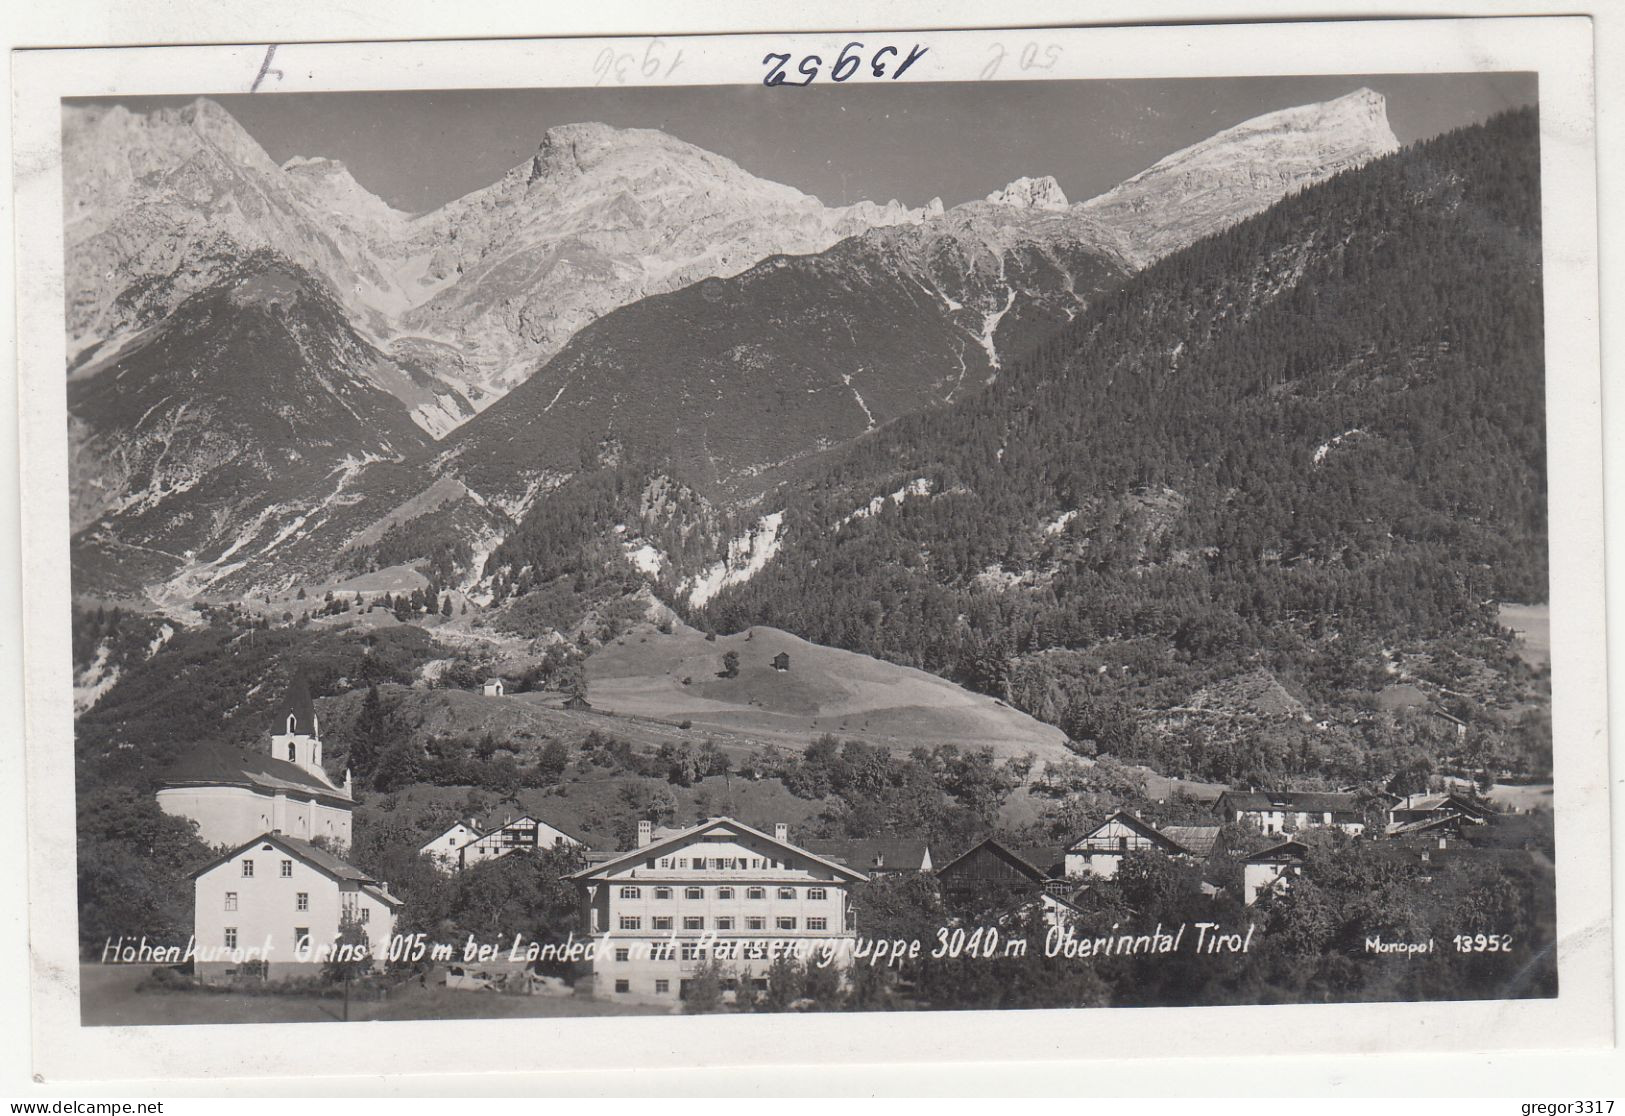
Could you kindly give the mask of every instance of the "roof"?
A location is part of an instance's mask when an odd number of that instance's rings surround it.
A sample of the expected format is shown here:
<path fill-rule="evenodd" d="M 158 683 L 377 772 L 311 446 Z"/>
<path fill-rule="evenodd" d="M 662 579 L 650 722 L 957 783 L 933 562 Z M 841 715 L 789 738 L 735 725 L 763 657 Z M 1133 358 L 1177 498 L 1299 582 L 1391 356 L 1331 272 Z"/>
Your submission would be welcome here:
<path fill-rule="evenodd" d="M 1455 814 L 1426 818 L 1393 826 L 1387 829 L 1385 835 L 1389 837 L 1401 837 L 1425 834 L 1435 830 L 1452 830 L 1459 833 L 1463 823 L 1470 825 L 1481 825 L 1485 824 L 1480 818 Z"/>
<path fill-rule="evenodd" d="M 199 786 L 238 786 L 267 793 L 294 792 L 324 799 L 332 804 L 350 807 L 354 803 L 342 790 L 289 761 L 278 759 L 266 752 L 257 752 L 227 744 L 209 743 L 193 747 L 167 768 L 163 776 L 163 788 Z"/>
<path fill-rule="evenodd" d="M 862 839 L 827 839 L 807 841 L 802 847 L 817 854 L 864 871 L 879 869 L 902 870 L 920 870 L 925 863 L 930 850 L 928 843 L 922 840 L 902 838 L 866 838 Z"/>
<path fill-rule="evenodd" d="M 1477 801 L 1455 792 L 1436 792 L 1408 796 L 1395 802 L 1392 809 L 1396 811 L 1430 811 L 1450 808 L 1474 818 L 1485 818 L 1495 813 L 1494 808 L 1486 803 Z"/>
<path fill-rule="evenodd" d="M 484 685 L 491 685 L 496 684 L 499 685 L 504 684 L 504 679 L 492 676 L 486 679 Z"/>
<path fill-rule="evenodd" d="M 458 830 L 465 830 L 479 836 L 479 830 L 464 821 L 460 820 L 453 823 L 446 828 L 424 842 L 423 847 L 426 848 Z"/>
<path fill-rule="evenodd" d="M 289 732 L 289 717 L 293 718 L 292 733 L 302 735 L 316 736 L 316 717 L 306 677 L 302 668 L 295 672 L 287 690 L 277 707 L 273 720 L 273 733 L 280 734 Z"/>
<path fill-rule="evenodd" d="M 1295 840 L 1290 840 L 1245 856 L 1246 863 L 1260 863 L 1283 862 L 1302 859 L 1309 851 L 1308 846 Z"/>
<path fill-rule="evenodd" d="M 1231 791 L 1223 792 L 1219 800 L 1229 802 L 1231 808 L 1246 811 L 1266 811 L 1284 809 L 1295 811 L 1357 813 L 1359 798 L 1353 793 L 1302 791 Z"/>
<path fill-rule="evenodd" d="M 567 875 L 565 879 L 583 880 L 615 871 L 624 865 L 644 861 L 707 831 L 722 828 L 730 828 L 741 834 L 753 836 L 769 844 L 815 861 L 834 871 L 842 877 L 854 882 L 867 880 L 867 874 L 822 856 L 810 850 L 776 838 L 730 817 L 717 817 L 697 824 L 668 837 L 614 856 L 610 859 L 598 864 L 589 863 L 587 867 Z"/>
<path fill-rule="evenodd" d="M 1160 832 L 1195 856 L 1206 857 L 1212 852 L 1221 828 L 1215 825 L 1182 825 L 1161 827 Z"/>
<path fill-rule="evenodd" d="M 269 844 L 302 860 L 335 880 L 375 885 L 382 890 L 382 884 L 367 871 L 308 841 L 268 831 L 214 859 L 191 873 L 191 878 L 196 878 L 231 860 L 257 845 Z"/>
<path fill-rule="evenodd" d="M 476 833 L 478 839 L 483 839 L 513 828 L 518 827 L 527 822 L 534 826 L 544 826 L 557 831 L 576 841 L 583 847 L 588 847 L 591 843 L 586 837 L 554 822 L 548 821 L 529 814 L 525 814 L 518 817 L 509 817 L 500 823 L 495 822 L 494 817 L 487 821 L 482 821 L 480 827 L 471 827 Z"/>
<path fill-rule="evenodd" d="M 1127 811 L 1119 811 L 1111 815 L 1067 846 L 1066 851 L 1070 852 L 1077 849 L 1086 841 L 1116 821 L 1152 840 L 1167 841 L 1172 840 L 1166 834 L 1137 816 Z"/>
<path fill-rule="evenodd" d="M 986 848 L 1035 882 L 1042 883 L 1051 877 L 1045 869 L 1059 858 L 1059 850 L 1049 849 L 1033 849 L 1017 852 L 992 837 L 987 837 L 976 843 L 937 869 L 937 876 L 952 876 L 956 867 L 980 850 Z M 1041 868 L 1035 861 L 1034 857 L 1046 866 Z"/>
<path fill-rule="evenodd" d="M 1017 854 L 1030 864 L 1038 869 L 1048 878 L 1065 875 L 1064 859 L 1066 850 L 1060 846 L 1024 846 L 1015 850 Z"/>
<path fill-rule="evenodd" d="M 391 907 L 398 907 L 402 905 L 403 901 L 389 892 L 383 884 L 363 884 L 361 890 Z"/>

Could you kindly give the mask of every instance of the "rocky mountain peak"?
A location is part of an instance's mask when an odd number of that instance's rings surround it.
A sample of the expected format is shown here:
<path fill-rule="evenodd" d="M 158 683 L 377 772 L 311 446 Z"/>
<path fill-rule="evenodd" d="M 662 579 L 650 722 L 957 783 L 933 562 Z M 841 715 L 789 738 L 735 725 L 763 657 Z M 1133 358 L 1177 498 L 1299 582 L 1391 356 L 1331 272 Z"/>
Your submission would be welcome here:
<path fill-rule="evenodd" d="M 1059 211 L 1067 208 L 1069 203 L 1063 191 L 1053 176 L 1047 175 L 1035 178 L 1024 176 L 1015 180 L 1002 189 L 988 195 L 985 201 L 1019 208 Z"/>
<path fill-rule="evenodd" d="M 1387 122 L 1385 99 L 1373 90 L 1362 88 L 1330 101 L 1286 108 L 1252 118 L 1169 155 L 1105 193 L 1082 204 L 1083 210 L 1122 229 L 1128 239 L 1130 256 L 1143 265 L 1267 208 L 1285 195 L 1397 149 L 1399 144 Z"/>

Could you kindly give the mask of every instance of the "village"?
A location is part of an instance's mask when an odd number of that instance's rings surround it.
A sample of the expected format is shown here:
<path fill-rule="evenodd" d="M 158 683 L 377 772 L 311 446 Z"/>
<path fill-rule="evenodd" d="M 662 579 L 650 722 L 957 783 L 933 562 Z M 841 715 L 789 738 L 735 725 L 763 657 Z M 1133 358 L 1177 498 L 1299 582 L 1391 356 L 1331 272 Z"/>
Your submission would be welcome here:
<path fill-rule="evenodd" d="M 838 958 L 836 971 L 849 967 L 870 927 L 853 891 L 874 880 L 928 879 L 948 910 L 999 908 L 998 920 L 1039 926 L 1066 940 L 1082 919 L 1089 890 L 1113 879 L 1130 858 L 1150 856 L 1191 870 L 1203 897 L 1237 899 L 1246 909 L 1292 888 L 1305 871 L 1316 835 L 1340 834 L 1417 865 L 1474 855 L 1477 835 L 1509 820 L 1485 800 L 1459 789 L 1385 797 L 1377 826 L 1369 802 L 1352 792 L 1227 789 L 1218 794 L 1205 824 L 1157 825 L 1128 810 L 1115 811 L 1062 846 L 1014 847 L 991 834 L 965 848 L 938 849 L 922 838 L 834 839 L 796 835 L 784 822 L 761 828 L 724 815 L 677 827 L 639 818 L 631 847 L 603 850 L 565 827 L 529 814 L 482 826 L 478 818 L 463 818 L 424 840 L 416 853 L 448 878 L 501 858 L 559 852 L 578 865 L 561 877 L 574 888 L 579 915 L 567 946 L 548 946 L 548 956 L 570 960 L 566 975 L 539 972 L 537 948 L 438 945 L 398 934 L 404 903 L 385 881 L 348 860 L 357 797 L 352 777 L 336 780 L 326 771 L 318 716 L 302 677 L 296 677 L 281 705 L 262 753 L 201 750 L 170 774 L 156 796 L 162 812 L 191 820 L 204 843 L 225 851 L 194 873 L 192 979 L 205 987 L 284 982 L 318 975 L 337 957 L 354 959 L 356 972 L 415 965 L 424 984 L 430 972 L 447 990 L 513 992 L 680 1010 L 707 964 L 728 963 L 728 990 L 765 991 L 770 970 L 782 956 Z M 1250 852 L 1217 848 L 1223 832 L 1252 834 Z M 500 697 L 502 682 L 492 678 L 485 693 Z"/>

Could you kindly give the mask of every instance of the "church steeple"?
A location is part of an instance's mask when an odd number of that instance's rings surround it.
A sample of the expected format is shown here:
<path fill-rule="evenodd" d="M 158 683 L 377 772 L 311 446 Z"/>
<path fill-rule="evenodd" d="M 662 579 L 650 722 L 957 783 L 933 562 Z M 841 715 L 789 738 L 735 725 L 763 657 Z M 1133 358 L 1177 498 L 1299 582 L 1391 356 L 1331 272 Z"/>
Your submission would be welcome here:
<path fill-rule="evenodd" d="M 339 789 L 322 765 L 322 746 L 319 735 L 319 724 L 304 673 L 300 669 L 295 674 L 282 700 L 277 707 L 272 726 L 271 755 L 276 759 L 291 763 L 335 789 Z"/>
<path fill-rule="evenodd" d="M 306 677 L 302 668 L 295 673 L 276 711 L 273 731 L 279 734 L 319 737 L 319 728 Z"/>

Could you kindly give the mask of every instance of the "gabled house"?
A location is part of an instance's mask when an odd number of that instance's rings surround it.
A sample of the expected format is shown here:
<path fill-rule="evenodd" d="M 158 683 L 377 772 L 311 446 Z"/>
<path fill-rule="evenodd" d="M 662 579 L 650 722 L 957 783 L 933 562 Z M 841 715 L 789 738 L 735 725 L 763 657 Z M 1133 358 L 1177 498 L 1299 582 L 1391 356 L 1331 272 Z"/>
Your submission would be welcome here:
<path fill-rule="evenodd" d="M 1448 817 L 1464 817 L 1475 823 L 1489 822 L 1496 814 L 1488 804 L 1453 791 L 1410 795 L 1397 799 L 1388 811 L 1389 831 L 1405 824 Z"/>
<path fill-rule="evenodd" d="M 941 866 L 936 873 L 944 899 L 950 908 L 986 911 L 1022 909 L 1044 896 L 1070 901 L 1079 888 L 1067 880 L 1060 850 L 1045 848 L 1015 850 L 989 836 Z M 1064 914 L 1055 903 L 1043 902 L 1046 918 L 1060 917 Z"/>
<path fill-rule="evenodd" d="M 504 695 L 505 691 L 505 684 L 503 679 L 497 677 L 487 678 L 482 687 L 482 692 L 484 696 L 493 697 L 499 697 Z"/>
<path fill-rule="evenodd" d="M 246 962 L 262 962 L 268 980 L 312 974 L 333 958 L 342 923 L 349 920 L 367 937 L 366 952 L 376 967 L 386 960 L 400 900 L 367 871 L 306 840 L 267 832 L 231 850 L 194 872 L 194 935 L 200 953 L 194 969 L 203 981 L 225 979 L 243 972 Z"/>
<path fill-rule="evenodd" d="M 554 825 L 526 815 L 519 818 L 505 821 L 503 825 L 487 832 L 458 847 L 456 868 L 460 870 L 490 860 L 499 858 L 521 849 L 542 849 L 556 847 L 575 847 L 584 849 L 588 846 L 585 840 Z"/>
<path fill-rule="evenodd" d="M 1337 828 L 1355 837 L 1363 833 L 1365 826 L 1357 795 L 1348 792 L 1260 791 L 1243 791 L 1227 790 L 1219 796 L 1214 808 L 1225 824 L 1254 823 L 1263 834 L 1285 834 L 1308 828 L 1324 827 Z"/>
<path fill-rule="evenodd" d="M 472 820 L 466 822 L 459 820 L 420 847 L 419 854 L 432 857 L 442 870 L 454 870 L 460 867 L 460 849 L 481 837 Z"/>
<path fill-rule="evenodd" d="M 1131 813 L 1118 812 L 1072 843 L 1065 851 L 1065 873 L 1070 877 L 1094 876 L 1104 878 L 1115 876 L 1123 858 L 1133 851 L 1155 851 L 1170 856 L 1193 861 L 1205 859 L 1211 852 L 1218 835 L 1220 826 L 1182 826 L 1159 829 Z"/>
<path fill-rule="evenodd" d="M 773 959 L 787 951 L 829 948 L 843 954 L 856 933 L 848 889 L 867 877 L 861 872 L 790 843 L 787 826 L 777 825 L 772 835 L 728 817 L 719 816 L 657 840 L 647 823 L 640 827 L 638 847 L 582 869 L 569 876 L 581 892 L 582 932 L 604 941 L 588 965 L 594 998 L 673 1003 L 685 997 L 695 972 L 712 960 L 732 973 L 727 979 L 763 988 Z"/>
<path fill-rule="evenodd" d="M 780 672 L 787 672 L 790 668 L 790 658 L 788 653 L 781 651 L 773 657 L 771 662 L 774 670 Z"/>
<path fill-rule="evenodd" d="M 1243 863 L 1243 901 L 1246 906 L 1252 906 L 1262 894 L 1284 890 L 1291 879 L 1301 875 L 1308 847 L 1297 841 L 1288 841 L 1256 852 L 1246 857 Z"/>

